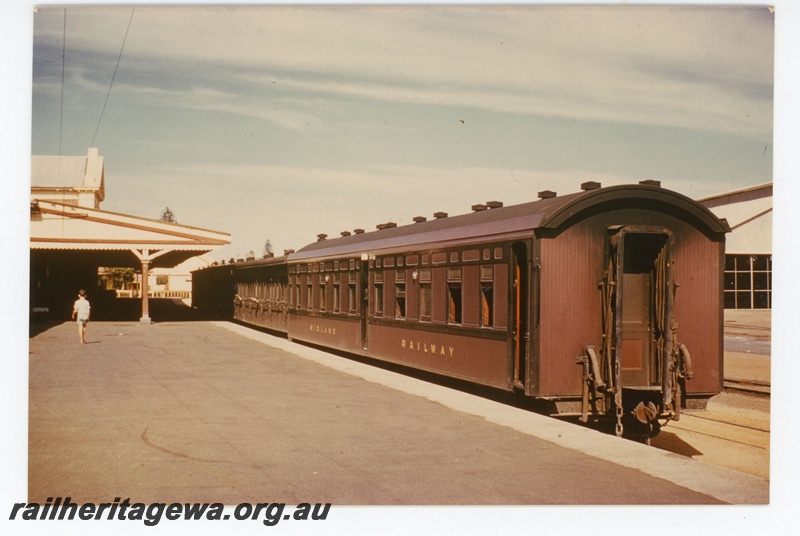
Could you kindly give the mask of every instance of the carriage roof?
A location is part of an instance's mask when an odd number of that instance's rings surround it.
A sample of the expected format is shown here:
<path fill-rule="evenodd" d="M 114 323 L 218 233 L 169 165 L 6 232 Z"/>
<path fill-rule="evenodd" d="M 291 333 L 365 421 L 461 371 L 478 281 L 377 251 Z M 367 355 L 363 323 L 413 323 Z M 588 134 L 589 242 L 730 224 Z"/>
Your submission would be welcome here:
<path fill-rule="evenodd" d="M 719 239 L 730 230 L 725 221 L 720 220 L 704 206 L 681 194 L 652 185 L 639 184 L 606 187 L 505 207 L 491 208 L 466 214 L 432 220 L 331 239 L 323 238 L 289 255 L 289 262 L 332 256 L 345 256 L 371 251 L 377 251 L 416 246 L 428 247 L 477 239 L 499 239 L 522 235 L 531 236 L 535 233 L 542 235 L 556 235 L 586 214 L 617 208 L 644 208 L 669 213 L 687 221 L 712 238 Z"/>

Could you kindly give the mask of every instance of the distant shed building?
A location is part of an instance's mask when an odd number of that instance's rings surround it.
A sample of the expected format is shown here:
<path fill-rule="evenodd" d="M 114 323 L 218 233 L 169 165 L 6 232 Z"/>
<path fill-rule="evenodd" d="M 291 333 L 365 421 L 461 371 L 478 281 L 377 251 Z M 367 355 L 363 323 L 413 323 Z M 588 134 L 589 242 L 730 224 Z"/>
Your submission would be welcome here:
<path fill-rule="evenodd" d="M 724 281 L 724 308 L 729 309 L 772 309 L 772 232 L 773 186 L 771 182 L 762 185 L 717 195 L 697 200 L 716 215 L 727 220 L 732 230 L 726 237 L 726 257 Z"/>

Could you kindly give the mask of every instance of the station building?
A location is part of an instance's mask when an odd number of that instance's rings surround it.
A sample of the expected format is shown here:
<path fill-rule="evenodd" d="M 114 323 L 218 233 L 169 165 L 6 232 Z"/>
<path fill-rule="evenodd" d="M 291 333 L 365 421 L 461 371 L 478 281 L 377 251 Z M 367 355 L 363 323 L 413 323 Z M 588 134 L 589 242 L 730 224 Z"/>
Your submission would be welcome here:
<path fill-rule="evenodd" d="M 98 275 L 102 268 L 134 268 L 141 283 L 141 322 L 150 322 L 148 299 L 152 293 L 148 287 L 151 269 L 172 268 L 194 257 L 208 253 L 219 247 L 230 243 L 230 234 L 101 210 L 100 205 L 105 197 L 104 159 L 96 148 L 90 148 L 85 156 L 33 156 L 31 164 L 30 239 L 30 284 L 31 312 L 55 319 L 68 319 L 79 288 L 85 289 L 90 299 L 113 308 L 114 292 L 105 288 Z"/>
<path fill-rule="evenodd" d="M 720 218 L 725 218 L 733 231 L 726 236 L 726 257 L 724 279 L 724 309 L 772 309 L 772 237 L 773 183 L 756 186 L 725 193 L 698 200 Z"/>

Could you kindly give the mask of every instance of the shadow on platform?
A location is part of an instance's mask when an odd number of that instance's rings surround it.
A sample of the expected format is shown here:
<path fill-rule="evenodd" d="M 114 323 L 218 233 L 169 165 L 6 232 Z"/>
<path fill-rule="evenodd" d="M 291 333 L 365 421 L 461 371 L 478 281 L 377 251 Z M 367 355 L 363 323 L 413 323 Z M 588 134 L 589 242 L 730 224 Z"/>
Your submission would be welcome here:
<path fill-rule="evenodd" d="M 117 298 L 107 301 L 92 301 L 91 321 L 131 321 L 138 322 L 141 317 L 141 303 L 139 299 Z M 149 303 L 149 315 L 153 323 L 204 320 L 203 316 L 179 299 L 165 298 L 150 298 Z M 29 325 L 29 337 L 35 336 L 55 326 L 71 321 L 70 312 L 60 314 L 36 314 L 31 317 Z"/>

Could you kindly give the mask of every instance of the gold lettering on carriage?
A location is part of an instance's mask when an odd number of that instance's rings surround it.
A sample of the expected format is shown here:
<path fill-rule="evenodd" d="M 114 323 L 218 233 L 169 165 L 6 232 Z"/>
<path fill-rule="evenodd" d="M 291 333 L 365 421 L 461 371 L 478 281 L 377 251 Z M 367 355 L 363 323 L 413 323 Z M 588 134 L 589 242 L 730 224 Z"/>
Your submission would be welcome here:
<path fill-rule="evenodd" d="M 309 327 L 312 332 L 336 336 L 336 328 L 334 327 L 323 326 L 318 324 L 310 324 Z"/>
<path fill-rule="evenodd" d="M 431 344 L 425 342 L 401 339 L 401 348 L 406 350 L 419 352 L 428 354 L 438 355 L 444 357 L 453 357 L 455 348 L 453 347 L 447 347 L 443 345 Z"/>

